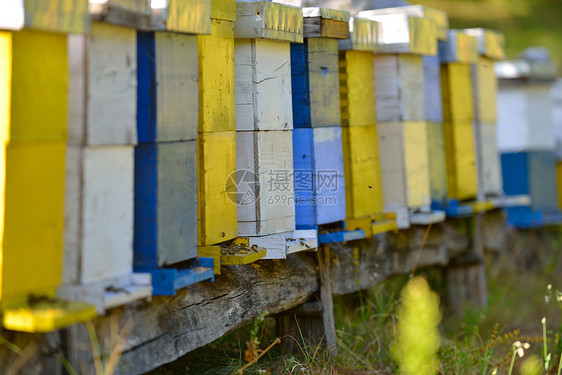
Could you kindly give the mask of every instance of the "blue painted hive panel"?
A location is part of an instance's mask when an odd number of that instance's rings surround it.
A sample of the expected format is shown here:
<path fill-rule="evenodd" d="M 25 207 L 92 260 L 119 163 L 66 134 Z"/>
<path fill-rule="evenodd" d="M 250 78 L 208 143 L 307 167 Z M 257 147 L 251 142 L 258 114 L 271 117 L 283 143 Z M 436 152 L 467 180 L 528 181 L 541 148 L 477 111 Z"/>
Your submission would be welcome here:
<path fill-rule="evenodd" d="M 196 141 L 143 144 L 136 146 L 135 151 L 134 262 L 135 269 L 141 270 L 151 269 L 193 258 L 197 256 L 197 176 Z"/>
<path fill-rule="evenodd" d="M 423 56 L 424 79 L 425 83 L 425 100 L 426 120 L 430 122 L 439 123 L 443 122 L 441 87 L 440 70 L 440 66 L 439 55 L 434 56 Z"/>
<path fill-rule="evenodd" d="M 344 220 L 346 216 L 345 195 L 345 184 L 343 170 L 342 132 L 340 127 L 323 127 L 311 129 L 293 129 L 293 152 L 294 158 L 293 162 L 295 170 L 296 226 L 303 227 L 326 224 Z"/>
<path fill-rule="evenodd" d="M 302 44 L 291 44 L 291 65 L 293 105 L 293 128 L 341 126 L 341 121 L 339 89 L 338 47 L 337 40 L 326 38 L 309 38 Z"/>
<path fill-rule="evenodd" d="M 150 142 L 193 140 L 197 138 L 198 124 L 198 55 L 197 36 L 163 32 L 137 32 L 137 77 L 138 81 L 137 92 L 137 130 L 139 143 Z"/>
<path fill-rule="evenodd" d="M 556 180 L 556 156 L 554 152 L 546 151 L 526 151 L 528 152 L 510 153 L 501 153 L 503 187 L 506 195 L 529 195 L 531 199 L 531 208 L 534 210 L 556 210 L 558 206 Z"/>

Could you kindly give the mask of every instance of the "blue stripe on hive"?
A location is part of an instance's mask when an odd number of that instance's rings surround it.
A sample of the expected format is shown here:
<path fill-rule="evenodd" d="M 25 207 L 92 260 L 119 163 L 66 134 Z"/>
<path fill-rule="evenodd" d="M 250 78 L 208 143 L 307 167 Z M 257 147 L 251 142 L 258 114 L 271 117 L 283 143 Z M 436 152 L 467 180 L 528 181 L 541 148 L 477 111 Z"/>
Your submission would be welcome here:
<path fill-rule="evenodd" d="M 155 52 L 155 32 L 143 32 L 139 31 L 137 34 L 137 78 L 138 82 L 137 87 L 137 126 L 138 142 L 155 142 L 157 136 L 156 132 L 157 124 L 156 75 Z"/>
<path fill-rule="evenodd" d="M 301 44 L 291 43 L 291 73 L 293 116 L 293 128 L 302 128 L 311 127 L 311 116 L 310 103 L 308 57 L 308 49 L 306 41 Z"/>

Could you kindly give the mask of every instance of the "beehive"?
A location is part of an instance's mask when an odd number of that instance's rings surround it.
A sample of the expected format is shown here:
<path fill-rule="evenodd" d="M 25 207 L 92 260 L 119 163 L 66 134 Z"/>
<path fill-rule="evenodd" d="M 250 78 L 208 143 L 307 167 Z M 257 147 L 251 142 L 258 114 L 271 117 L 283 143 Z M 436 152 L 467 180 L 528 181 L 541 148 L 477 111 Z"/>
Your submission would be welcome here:
<path fill-rule="evenodd" d="M 474 112 L 475 116 L 474 127 L 476 138 L 477 159 L 478 163 L 479 195 L 480 199 L 492 195 L 496 196 L 501 195 L 502 191 L 501 170 L 496 136 L 497 108 L 497 81 L 494 70 L 494 61 L 485 57 L 479 57 L 478 62 L 471 67 L 471 76 L 473 88 L 474 104 L 475 108 Z"/>
<path fill-rule="evenodd" d="M 236 120 L 235 107 L 234 22 L 236 18 L 236 1 L 211 0 L 211 35 L 198 35 L 199 79 L 199 134 L 197 151 L 198 157 L 198 246 L 214 245 L 235 238 L 237 234 L 236 177 L 236 139 L 235 126 Z"/>
<path fill-rule="evenodd" d="M 374 60 L 377 122 L 416 121 L 424 121 L 426 117 L 425 110 L 424 73 L 422 57 L 410 54 L 398 54 L 394 55 L 377 55 Z"/>
<path fill-rule="evenodd" d="M 505 152 L 501 154 L 503 186 L 506 195 L 529 195 L 531 199 L 531 209 L 542 211 L 554 211 L 558 209 L 558 198 L 556 170 L 556 157 L 553 151 L 525 151 L 523 152 Z"/>
<path fill-rule="evenodd" d="M 336 39 L 326 38 L 307 38 L 303 44 L 291 44 L 291 62 L 293 109 L 293 120 L 294 128 L 329 126 L 339 126 L 341 122 L 339 103 L 338 54 L 338 43 Z"/>
<path fill-rule="evenodd" d="M 295 230 L 295 215 L 294 200 L 292 131 L 253 131 L 251 132 L 236 132 L 236 161 L 238 192 L 238 236 L 259 236 Z"/>
<path fill-rule="evenodd" d="M 136 65 L 137 61 L 136 42 L 136 31 L 131 28 L 93 22 L 88 35 L 69 35 L 70 88 L 69 121 L 76 124 L 69 127 L 69 144 L 98 145 L 120 145 L 135 144 L 137 140 L 136 122 L 137 92 Z M 107 67 L 111 66 L 111 75 Z"/>
<path fill-rule="evenodd" d="M 341 221 L 346 218 L 346 205 L 344 171 L 344 160 L 342 148 L 342 127 L 322 127 L 320 128 L 312 128 L 294 129 L 293 134 L 294 149 L 293 153 L 294 173 L 295 207 L 296 225 L 303 228 Z"/>
<path fill-rule="evenodd" d="M 135 150 L 135 231 L 134 244 L 135 254 L 134 261 L 135 269 L 152 269 L 197 257 L 197 145 L 195 141 L 171 142 L 139 144 Z"/>
<path fill-rule="evenodd" d="M 232 21 L 217 19 L 212 19 L 211 35 L 198 35 L 199 65 L 199 132 L 235 131 L 234 61 L 234 26 Z M 235 3 L 229 1 L 227 3 Z"/>
<path fill-rule="evenodd" d="M 252 39 L 236 39 L 235 44 L 236 108 L 236 131 L 265 130 L 291 130 L 293 126 L 292 111 L 291 80 L 290 43 L 276 40 Z"/>
<path fill-rule="evenodd" d="M 198 140 L 198 223 L 199 231 L 198 242 L 199 246 L 212 245 L 237 237 L 237 214 L 236 197 L 237 193 L 236 178 L 236 132 L 222 132 L 200 133 Z"/>
<path fill-rule="evenodd" d="M 69 146 L 67 152 L 65 205 L 65 219 L 67 224 L 65 230 L 65 252 L 64 285 L 84 285 L 103 282 L 110 282 L 114 279 L 130 275 L 132 271 L 133 249 L 133 201 L 134 145 L 129 145 L 111 146 Z"/>
<path fill-rule="evenodd" d="M 473 125 L 471 121 L 459 122 L 454 123 L 448 122 L 444 122 L 444 131 L 447 178 L 447 193 L 449 199 L 465 200 L 476 197 L 478 185 L 474 137 Z"/>
<path fill-rule="evenodd" d="M 373 67 L 374 56 L 372 52 L 350 50 L 345 51 L 341 51 L 339 63 L 340 71 L 340 94 L 342 126 L 372 126 L 376 124 L 375 89 L 374 65 Z"/>
<path fill-rule="evenodd" d="M 511 152 L 521 150 L 554 150 L 555 146 L 552 118 L 544 115 L 552 113 L 550 83 L 546 82 L 530 82 L 524 85 L 507 83 L 501 83 L 498 93 L 498 147 L 501 152 Z"/>
<path fill-rule="evenodd" d="M 383 190 L 377 132 L 376 126 L 351 127 L 343 127 L 344 166 L 346 186 L 345 184 L 346 197 L 347 217 L 352 218 L 372 217 L 383 213 Z"/>
<path fill-rule="evenodd" d="M 69 145 L 66 153 L 64 259 L 63 282 L 56 292 L 59 297 L 92 303 L 100 314 L 109 308 L 127 303 L 133 300 L 151 296 L 150 275 L 133 275 L 134 147 L 137 141 L 136 117 L 137 101 L 137 45 L 136 30 L 126 27 L 93 22 L 89 34 L 68 36 L 70 72 L 68 122 Z"/>
<path fill-rule="evenodd" d="M 427 126 L 425 122 L 386 122 L 377 124 L 379 142 L 383 189 L 384 203 L 385 209 L 391 211 L 397 208 L 419 208 L 428 207 L 431 201 L 430 192 L 428 151 Z"/>
<path fill-rule="evenodd" d="M 465 200 L 477 197 L 478 183 L 476 160 L 475 136 L 473 128 L 474 112 L 471 80 L 470 75 L 470 65 L 463 63 L 449 63 L 441 65 L 441 77 L 444 125 L 443 134 L 444 134 L 447 172 L 447 193 L 449 199 Z"/>
<path fill-rule="evenodd" d="M 138 32 L 137 44 L 138 85 L 137 94 L 137 130 L 139 143 L 193 140 L 197 139 L 198 125 L 198 57 L 197 36 L 165 32 Z"/>
<path fill-rule="evenodd" d="M 67 77 L 68 67 L 66 57 L 67 47 L 65 34 L 26 31 L 0 32 L 0 47 L 3 58 L 0 64 L 1 78 L 0 96 L 2 108 L 2 132 L 0 136 L 1 164 L 0 192 L 2 196 L 1 213 L 2 217 L 0 229 L 3 240 L 0 285 L 0 307 L 4 309 L 26 305 L 29 295 L 54 297 L 61 277 L 63 250 L 64 202 L 64 175 L 67 121 L 66 110 L 68 106 Z M 44 92 L 50 92 L 49 98 L 45 97 Z"/>

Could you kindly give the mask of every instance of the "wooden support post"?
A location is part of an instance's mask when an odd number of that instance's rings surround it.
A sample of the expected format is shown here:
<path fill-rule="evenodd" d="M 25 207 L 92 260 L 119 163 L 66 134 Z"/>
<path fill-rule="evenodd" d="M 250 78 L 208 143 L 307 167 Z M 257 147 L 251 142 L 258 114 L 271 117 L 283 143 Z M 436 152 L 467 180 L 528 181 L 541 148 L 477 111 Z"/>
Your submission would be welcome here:
<path fill-rule="evenodd" d="M 453 260 L 446 271 L 447 275 L 450 308 L 456 312 L 462 312 L 469 301 L 474 308 L 480 308 L 486 306 L 488 295 L 486 270 L 485 267 L 483 230 L 484 214 L 476 214 L 472 220 L 474 225 L 471 245 L 466 253 Z"/>
<path fill-rule="evenodd" d="M 304 348 L 304 345 L 315 348 L 319 345 L 325 346 L 330 354 L 334 356 L 336 349 L 336 345 L 335 322 L 333 310 L 332 287 L 330 274 L 331 252 L 329 246 L 321 246 L 318 250 L 317 255 L 319 270 L 319 291 L 314 301 L 308 302 L 296 308 L 286 312 L 277 317 L 277 331 L 279 336 L 283 338 L 282 345 L 282 350 L 286 352 L 299 352 L 299 345 Z"/>

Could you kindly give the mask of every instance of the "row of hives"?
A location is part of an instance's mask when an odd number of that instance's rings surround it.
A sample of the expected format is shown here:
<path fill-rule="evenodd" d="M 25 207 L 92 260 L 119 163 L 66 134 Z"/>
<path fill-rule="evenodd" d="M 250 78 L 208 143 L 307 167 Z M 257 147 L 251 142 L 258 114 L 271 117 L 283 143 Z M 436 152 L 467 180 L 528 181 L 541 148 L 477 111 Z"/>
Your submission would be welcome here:
<path fill-rule="evenodd" d="M 504 196 L 496 139 L 496 80 L 493 61 L 504 58 L 503 35 L 486 29 L 449 30 L 446 13 L 418 6 L 362 12 L 351 18 L 348 12 L 317 8 L 301 8 L 270 2 L 238 2 L 227 0 L 169 0 L 166 8 L 151 8 L 148 1 L 104 1 L 64 0 L 50 3 L 27 1 L 19 6 L 0 5 L 0 41 L 0 121 L 4 146 L 2 155 L 3 235 L 0 283 L 4 327 L 17 330 L 47 331 L 102 313 L 107 309 L 154 295 L 170 295 L 189 284 L 214 278 L 222 265 L 245 264 L 262 258 L 282 259 L 291 253 L 316 249 L 318 244 L 367 238 L 379 233 L 464 216 L 500 205 L 529 205 L 529 192 L 516 192 L 511 200 Z"/>

